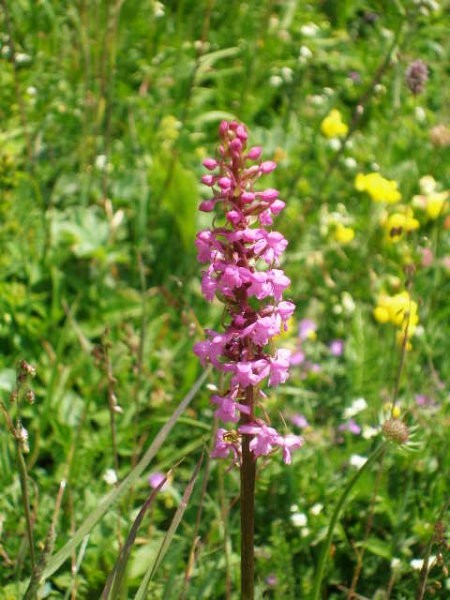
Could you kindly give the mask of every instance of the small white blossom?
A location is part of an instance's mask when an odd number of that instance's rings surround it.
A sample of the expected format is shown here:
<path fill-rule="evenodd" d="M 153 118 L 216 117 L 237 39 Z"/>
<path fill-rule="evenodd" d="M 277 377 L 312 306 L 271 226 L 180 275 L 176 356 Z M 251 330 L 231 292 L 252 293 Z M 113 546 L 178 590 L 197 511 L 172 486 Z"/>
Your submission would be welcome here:
<path fill-rule="evenodd" d="M 283 83 L 283 78 L 278 75 L 272 75 L 269 79 L 269 84 L 273 87 L 280 87 Z"/>
<path fill-rule="evenodd" d="M 103 479 L 108 485 L 114 485 L 117 483 L 118 479 L 116 471 L 113 469 L 107 469 L 104 474 Z"/>
<path fill-rule="evenodd" d="M 317 503 L 313 505 L 310 510 L 311 514 L 315 516 L 319 515 L 322 511 L 324 507 L 323 504 L 319 503 Z"/>
<path fill-rule="evenodd" d="M 305 527 L 307 524 L 307 516 L 303 513 L 295 513 L 291 515 L 291 520 L 294 526 L 297 527 Z"/>
<path fill-rule="evenodd" d="M 368 405 L 365 399 L 361 397 L 354 400 L 351 405 L 344 410 L 343 417 L 345 419 L 349 419 L 353 417 L 364 410 L 368 407 Z"/>
<path fill-rule="evenodd" d="M 355 302 L 352 296 L 348 292 L 344 291 L 342 294 L 341 299 L 342 305 L 344 309 L 347 314 L 351 314 L 355 311 L 356 306 Z"/>
<path fill-rule="evenodd" d="M 318 33 L 319 29 L 319 27 L 314 23 L 310 22 L 302 26 L 300 29 L 301 34 L 305 36 L 306 37 L 313 37 Z"/>
<path fill-rule="evenodd" d="M 416 120 L 420 123 L 424 123 L 426 120 L 426 113 L 422 106 L 417 106 L 415 109 L 415 116 Z"/>
<path fill-rule="evenodd" d="M 346 157 L 344 161 L 345 166 L 350 169 L 355 169 L 357 166 L 357 161 L 352 157 Z"/>
<path fill-rule="evenodd" d="M 367 457 L 362 456 L 357 454 L 354 454 L 350 456 L 349 462 L 350 466 L 351 466 L 358 469 L 362 468 L 367 461 Z"/>
<path fill-rule="evenodd" d="M 362 433 L 362 437 L 365 439 L 370 439 L 374 437 L 379 434 L 379 429 L 374 427 L 369 426 L 365 425 L 367 426 L 363 426 Z"/>

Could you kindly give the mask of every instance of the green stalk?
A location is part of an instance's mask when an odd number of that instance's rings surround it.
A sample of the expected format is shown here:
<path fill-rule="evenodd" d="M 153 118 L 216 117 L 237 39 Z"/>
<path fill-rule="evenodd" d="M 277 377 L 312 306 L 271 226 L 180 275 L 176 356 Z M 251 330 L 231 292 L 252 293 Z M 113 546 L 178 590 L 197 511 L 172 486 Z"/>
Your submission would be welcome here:
<path fill-rule="evenodd" d="M 242 459 L 240 475 L 241 481 L 240 501 L 241 523 L 241 600 L 253 600 L 254 596 L 254 523 L 255 499 L 256 460 L 249 447 L 251 439 L 250 435 L 242 435 Z M 254 389 L 252 385 L 247 389 L 246 396 L 246 404 L 251 407 L 251 414 L 244 419 L 250 421 L 253 413 L 254 395 Z"/>
<path fill-rule="evenodd" d="M 343 491 L 337 503 L 331 518 L 328 528 L 326 539 L 321 552 L 315 578 L 312 596 L 312 600 L 319 600 L 326 562 L 329 555 L 329 551 L 335 527 L 339 518 L 340 514 L 350 492 L 356 484 L 365 470 L 386 450 L 387 443 L 383 442 L 375 449 L 364 464 L 352 477 Z"/>
<path fill-rule="evenodd" d="M 32 525 L 32 521 L 29 502 L 28 485 L 27 481 L 28 477 L 26 464 L 21 450 L 19 446 L 19 443 L 16 439 L 17 449 L 17 454 L 19 474 L 22 495 L 22 499 L 25 516 L 28 542 L 29 546 L 32 571 L 34 571 L 36 563 L 35 558 Z"/>

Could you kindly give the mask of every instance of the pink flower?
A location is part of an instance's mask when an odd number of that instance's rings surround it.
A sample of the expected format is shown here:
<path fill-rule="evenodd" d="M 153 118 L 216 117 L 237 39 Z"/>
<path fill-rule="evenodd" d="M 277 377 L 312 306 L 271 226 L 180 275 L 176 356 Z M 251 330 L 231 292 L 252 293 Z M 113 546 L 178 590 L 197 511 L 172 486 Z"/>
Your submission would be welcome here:
<path fill-rule="evenodd" d="M 266 378 L 270 370 L 269 362 L 265 359 L 258 359 L 260 360 L 248 361 L 241 361 L 235 364 L 230 364 L 230 370 L 235 373 L 232 378 L 232 383 L 236 383 L 245 388 L 251 385 L 256 385 Z"/>
<path fill-rule="evenodd" d="M 163 490 L 167 488 L 167 476 L 160 472 L 154 472 L 149 475 L 148 480 L 149 485 L 154 489 L 158 488 L 159 486 L 159 491 L 165 491 Z"/>
<path fill-rule="evenodd" d="M 302 341 L 306 340 L 313 336 L 317 329 L 317 324 L 313 320 L 309 319 L 301 319 L 299 326 L 299 336 Z"/>
<path fill-rule="evenodd" d="M 270 369 L 269 386 L 276 386 L 286 381 L 289 375 L 290 358 L 291 354 L 290 350 L 284 349 L 279 349 L 277 352 L 276 357 L 270 359 Z"/>
<path fill-rule="evenodd" d="M 247 150 L 248 133 L 244 125 L 233 121 L 223 121 L 219 126 L 220 145 L 217 151 L 217 158 L 206 158 L 203 164 L 209 173 L 202 177 L 202 183 L 208 187 L 212 197 L 200 203 L 200 210 L 214 213 L 214 227 L 198 232 L 195 242 L 199 261 L 207 265 L 202 273 L 201 291 L 210 303 L 215 297 L 225 305 L 223 320 L 225 327 L 224 333 L 206 329 L 206 340 L 194 344 L 194 350 L 203 365 L 211 364 L 222 373 L 222 379 L 229 391 L 211 396 L 217 418 L 225 422 L 240 423 L 244 434 L 250 420 L 254 437 L 251 441 L 251 449 L 255 456 L 269 453 L 272 448 L 282 448 L 285 462 L 290 462 L 290 451 L 301 446 L 301 440 L 296 436 L 282 436 L 254 415 L 258 410 L 265 416 L 264 409 L 260 407 L 266 397 L 260 388 L 265 382 L 271 387 L 287 381 L 291 360 L 289 351 L 281 349 L 274 353 L 270 343 L 284 329 L 295 308 L 294 303 L 282 299 L 290 280 L 278 266 L 288 243 L 281 233 L 264 229 L 285 206 L 276 189 L 258 190 L 256 186 L 260 177 L 273 171 L 277 165 L 272 161 L 261 161 L 262 148 L 256 146 Z M 224 457 L 232 453 L 237 462 L 240 450 L 238 434 L 218 429 L 213 456 Z M 247 388 L 255 386 L 259 387 L 247 394 Z"/>
<path fill-rule="evenodd" d="M 344 344 L 343 340 L 339 339 L 336 339 L 331 342 L 329 346 L 331 354 L 338 357 L 342 355 L 344 350 Z"/>
<path fill-rule="evenodd" d="M 299 414 L 295 414 L 290 417 L 290 421 L 296 426 L 302 429 L 310 426 L 307 420 L 304 415 Z"/>
<path fill-rule="evenodd" d="M 293 434 L 289 434 L 282 438 L 278 445 L 283 448 L 283 459 L 286 464 L 291 464 L 291 451 L 299 448 L 303 445 L 304 441 L 302 437 Z"/>
<path fill-rule="evenodd" d="M 260 172 L 264 174 L 270 173 L 271 172 L 275 169 L 277 165 L 274 161 L 266 161 L 260 164 Z"/>
<path fill-rule="evenodd" d="M 214 458 L 227 458 L 231 452 L 234 458 L 234 462 L 238 462 L 239 458 L 239 451 L 240 449 L 236 442 L 231 441 L 226 437 L 228 432 L 224 428 L 219 428 L 216 433 L 215 445 L 211 455 Z"/>
<path fill-rule="evenodd" d="M 243 425 L 238 428 L 239 433 L 244 434 L 252 435 L 254 436 L 250 444 L 250 449 L 256 457 L 269 454 L 273 449 L 273 447 L 279 444 L 282 438 L 274 428 L 270 427 L 263 423 L 262 425 L 254 424 Z"/>
<path fill-rule="evenodd" d="M 263 230 L 258 230 L 263 233 L 254 246 L 255 253 L 263 258 L 266 263 L 270 264 L 274 262 L 278 262 L 278 260 L 286 248 L 288 243 L 281 233 L 277 232 L 273 232 L 267 233 Z"/>
<path fill-rule="evenodd" d="M 339 425 L 338 430 L 341 431 L 347 431 L 355 435 L 359 435 L 361 432 L 361 427 L 353 420 L 355 419 L 350 419 L 350 420 L 343 424 Z"/>

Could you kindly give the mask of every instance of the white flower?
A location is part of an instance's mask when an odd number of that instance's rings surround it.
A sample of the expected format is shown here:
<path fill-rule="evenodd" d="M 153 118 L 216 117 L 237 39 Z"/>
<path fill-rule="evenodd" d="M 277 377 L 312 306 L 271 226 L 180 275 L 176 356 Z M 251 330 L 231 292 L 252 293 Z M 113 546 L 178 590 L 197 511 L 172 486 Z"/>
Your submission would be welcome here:
<path fill-rule="evenodd" d="M 98 155 L 95 160 L 95 167 L 100 170 L 101 170 L 105 169 L 107 162 L 107 156 L 103 154 L 99 155 Z"/>
<path fill-rule="evenodd" d="M 278 75 L 272 75 L 269 80 L 269 84 L 273 87 L 279 87 L 282 85 L 283 81 L 282 77 L 281 77 Z"/>
<path fill-rule="evenodd" d="M 334 137 L 328 140 L 328 144 L 332 150 L 337 151 L 340 149 L 342 144 L 340 139 L 336 137 Z"/>
<path fill-rule="evenodd" d="M 350 406 L 345 409 L 343 414 L 343 418 L 347 420 L 353 417 L 367 408 L 368 405 L 365 399 L 361 397 L 354 400 Z"/>
<path fill-rule="evenodd" d="M 391 561 L 391 569 L 392 571 L 396 571 L 400 570 L 401 565 L 401 561 L 399 558 L 395 558 L 395 556 Z"/>
<path fill-rule="evenodd" d="M 283 78 L 285 82 L 291 82 L 293 77 L 293 70 L 289 67 L 282 67 L 281 72 L 282 78 Z"/>
<path fill-rule="evenodd" d="M 294 526 L 297 527 L 305 527 L 307 524 L 307 516 L 303 513 L 295 513 L 291 515 L 291 520 Z"/>
<path fill-rule="evenodd" d="M 362 468 L 365 463 L 367 462 L 367 458 L 363 456 L 356 454 L 352 454 L 350 457 L 349 462 L 350 466 L 354 467 L 358 469 Z"/>
<path fill-rule="evenodd" d="M 165 9 L 164 4 L 158 1 L 155 1 L 153 5 L 153 10 L 155 18 L 159 18 L 163 17 L 165 13 Z"/>
<path fill-rule="evenodd" d="M 423 567 L 424 563 L 424 559 L 412 559 L 409 564 L 412 568 L 412 569 L 420 571 Z M 432 555 L 430 555 L 428 560 L 428 564 L 427 566 L 429 571 L 435 564 L 436 562 L 436 556 Z"/>
<path fill-rule="evenodd" d="M 302 26 L 300 29 L 301 34 L 305 36 L 306 37 L 314 37 L 317 33 L 319 31 L 319 27 L 314 23 L 310 22 Z"/>
<path fill-rule="evenodd" d="M 301 537 L 307 537 L 310 533 L 310 529 L 306 527 L 305 527 L 301 529 Z"/>
<path fill-rule="evenodd" d="M 307 63 L 309 59 L 313 56 L 313 54 L 309 47 L 305 45 L 300 46 L 299 57 L 298 59 L 300 64 L 304 64 Z"/>
<path fill-rule="evenodd" d="M 15 62 L 18 64 L 25 64 L 31 61 L 31 57 L 27 54 L 23 53 L 16 53 L 15 58 Z"/>
<path fill-rule="evenodd" d="M 417 106 L 415 109 L 415 116 L 416 120 L 420 123 L 424 123 L 426 120 L 426 113 L 423 107 Z"/>
<path fill-rule="evenodd" d="M 354 300 L 350 293 L 349 293 L 345 291 L 342 294 L 341 299 L 342 305 L 344 309 L 347 314 L 352 314 L 354 311 L 356 307 Z"/>
<path fill-rule="evenodd" d="M 310 511 L 312 515 L 316 516 L 320 514 L 324 507 L 323 504 L 319 503 L 315 503 L 311 508 Z"/>
<path fill-rule="evenodd" d="M 357 161 L 352 157 L 346 157 L 344 161 L 345 166 L 350 169 L 355 169 L 357 166 Z"/>
<path fill-rule="evenodd" d="M 117 483 L 118 479 L 116 471 L 113 469 L 107 469 L 104 474 L 103 479 L 108 485 L 114 485 Z"/>
<path fill-rule="evenodd" d="M 374 427 L 369 426 L 365 425 L 367 426 L 363 426 L 362 433 L 362 437 L 365 439 L 370 439 L 374 437 L 379 434 L 379 429 Z"/>

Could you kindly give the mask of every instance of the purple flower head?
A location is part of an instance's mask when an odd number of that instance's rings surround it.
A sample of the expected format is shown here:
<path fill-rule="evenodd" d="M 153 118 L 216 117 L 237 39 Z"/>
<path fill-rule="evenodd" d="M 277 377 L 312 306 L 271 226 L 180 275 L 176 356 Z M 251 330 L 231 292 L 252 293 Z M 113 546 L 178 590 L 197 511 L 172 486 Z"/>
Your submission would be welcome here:
<path fill-rule="evenodd" d="M 154 472 L 149 475 L 148 480 L 149 485 L 154 489 L 158 488 L 158 486 L 162 485 L 159 489 L 160 491 L 164 490 L 167 486 L 167 476 L 160 472 Z"/>
<path fill-rule="evenodd" d="M 424 91 L 425 85 L 428 79 L 428 68 L 426 64 L 420 59 L 418 59 L 409 64 L 406 70 L 405 78 L 408 87 L 414 95 L 420 94 Z"/>
<path fill-rule="evenodd" d="M 299 336 L 302 341 L 309 339 L 314 339 L 317 328 L 317 324 L 311 319 L 306 318 L 300 321 L 299 326 Z"/>
<path fill-rule="evenodd" d="M 291 423 L 296 426 L 302 429 L 308 427 L 309 427 L 309 423 L 303 414 L 295 414 L 290 417 L 290 419 Z"/>
<path fill-rule="evenodd" d="M 342 355 L 344 351 L 344 341 L 340 339 L 337 339 L 332 341 L 329 345 L 330 353 L 334 356 L 338 357 Z"/>
<path fill-rule="evenodd" d="M 282 234 L 266 227 L 272 225 L 274 217 L 282 211 L 285 205 L 275 188 L 260 189 L 259 180 L 276 168 L 276 162 L 261 159 L 263 149 L 258 146 L 247 148 L 248 133 L 244 125 L 233 121 L 223 121 L 219 128 L 220 143 L 216 157 L 204 160 L 203 164 L 208 172 L 201 179 L 211 196 L 200 203 L 200 211 L 214 213 L 214 226 L 199 232 L 195 241 L 199 261 L 205 265 L 202 273 L 201 290 L 207 301 L 211 302 L 217 299 L 225 305 L 224 333 L 206 330 L 206 340 L 195 343 L 194 350 L 203 365 L 211 364 L 222 373 L 225 390 L 214 394 L 211 399 L 215 407 L 215 416 L 222 421 L 238 424 L 236 433 L 220 428 L 217 432 L 215 447 L 212 456 L 220 457 L 232 456 L 237 463 L 241 449 L 239 436 L 251 435 L 250 448 L 255 456 L 265 455 L 278 448 L 282 450 L 284 462 L 290 463 L 291 451 L 301 446 L 303 439 L 289 434 L 283 437 L 255 414 L 266 397 L 260 386 L 276 386 L 287 381 L 291 360 L 290 351 L 282 349 L 272 350 L 272 339 L 287 329 L 287 323 L 296 308 L 293 303 L 282 298 L 291 282 L 280 267 L 281 260 L 288 243 Z"/>
<path fill-rule="evenodd" d="M 338 430 L 341 431 L 347 431 L 355 435 L 359 435 L 361 432 L 361 427 L 353 420 L 355 419 L 350 419 L 350 420 L 343 424 L 339 425 Z"/>

